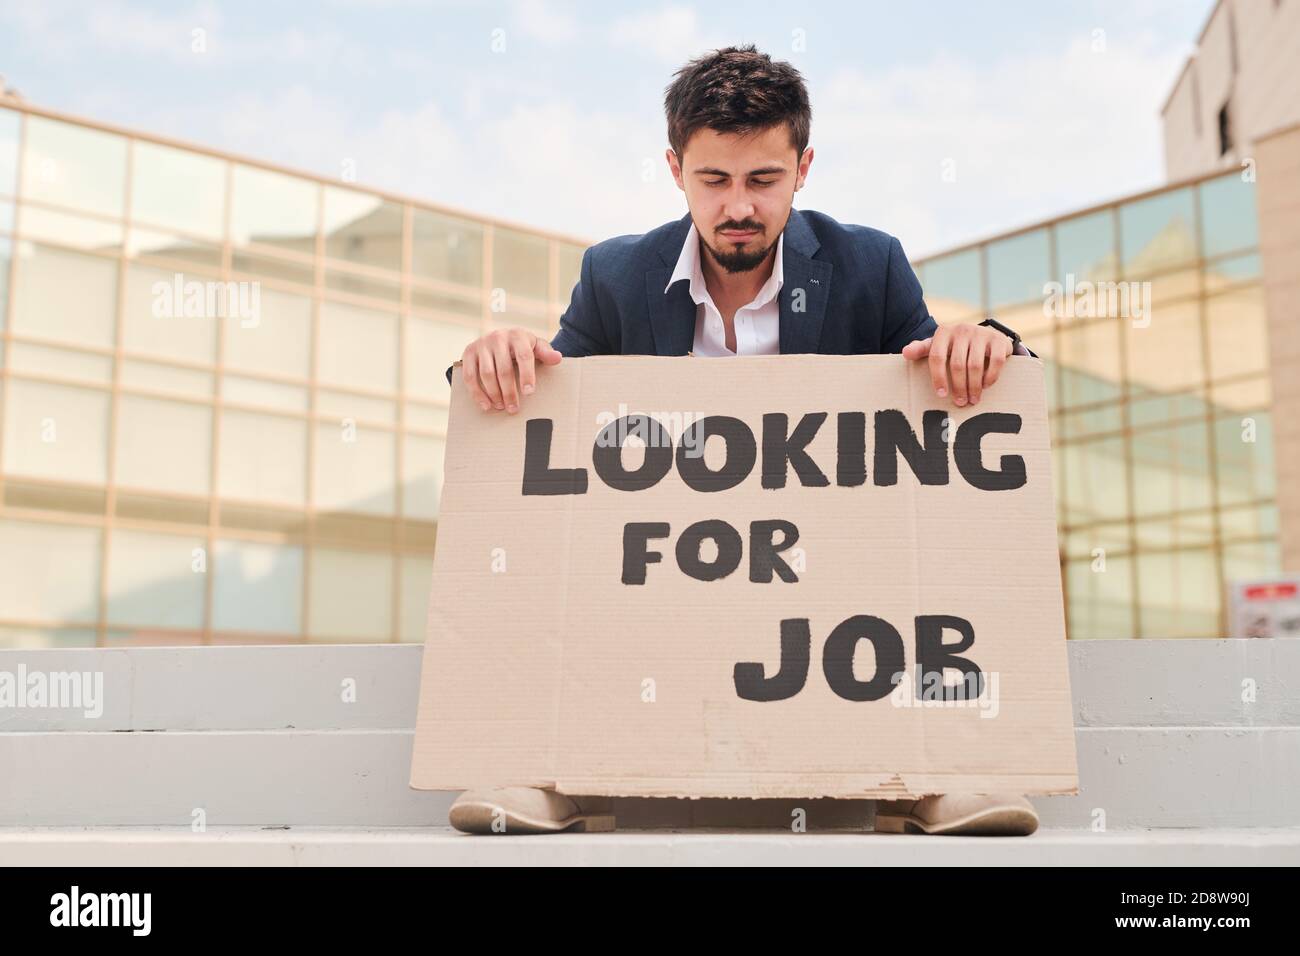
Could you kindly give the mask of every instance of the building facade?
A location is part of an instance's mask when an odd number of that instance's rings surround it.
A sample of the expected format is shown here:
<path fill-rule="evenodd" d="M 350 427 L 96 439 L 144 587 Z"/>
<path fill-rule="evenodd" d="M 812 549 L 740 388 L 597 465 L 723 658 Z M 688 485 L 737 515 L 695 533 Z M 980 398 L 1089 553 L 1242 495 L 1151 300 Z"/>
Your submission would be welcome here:
<path fill-rule="evenodd" d="M 1300 122 L 1300 3 L 1295 0 L 1218 0 L 1198 38 L 1194 54 L 1188 59 L 1162 110 L 1166 176 L 1172 182 L 1228 168 L 1237 168 L 1254 161 L 1257 141 L 1265 135 Z"/>
<path fill-rule="evenodd" d="M 468 341 L 499 324 L 553 329 L 576 281 L 583 245 L 570 239 L 79 121 L 10 101 L 0 109 L 0 645 L 421 640 L 432 564 L 449 394 L 444 372 Z"/>
<path fill-rule="evenodd" d="M 12 102 L 0 106 L 0 646 L 422 640 L 436 526 L 449 392 L 442 372 L 470 339 L 493 327 L 518 325 L 553 331 L 577 277 L 583 242 L 82 121 Z M 1233 169 L 1066 216 L 916 262 L 931 310 L 942 323 L 996 315 L 1017 329 L 1047 363 L 1067 618 L 1071 638 L 1216 637 L 1226 633 L 1225 582 L 1300 566 L 1300 495 L 1300 443 L 1286 410 L 1300 410 L 1300 336 L 1295 333 L 1296 240 L 1285 182 L 1300 182 L 1300 129 L 1270 137 L 1256 179 Z"/>

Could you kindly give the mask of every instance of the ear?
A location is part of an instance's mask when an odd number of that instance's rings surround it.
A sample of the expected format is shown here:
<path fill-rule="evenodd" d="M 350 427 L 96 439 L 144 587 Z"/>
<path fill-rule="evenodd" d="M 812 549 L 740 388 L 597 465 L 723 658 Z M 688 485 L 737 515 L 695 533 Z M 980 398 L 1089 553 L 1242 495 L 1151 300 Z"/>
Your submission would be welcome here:
<path fill-rule="evenodd" d="M 665 157 L 674 180 L 679 188 L 684 192 L 685 189 L 679 161 L 673 149 L 670 147 L 665 150 Z"/>
<path fill-rule="evenodd" d="M 796 185 L 796 191 L 802 188 L 805 183 L 814 155 L 814 151 L 811 146 L 805 148 L 803 156 L 800 160 L 798 165 Z"/>

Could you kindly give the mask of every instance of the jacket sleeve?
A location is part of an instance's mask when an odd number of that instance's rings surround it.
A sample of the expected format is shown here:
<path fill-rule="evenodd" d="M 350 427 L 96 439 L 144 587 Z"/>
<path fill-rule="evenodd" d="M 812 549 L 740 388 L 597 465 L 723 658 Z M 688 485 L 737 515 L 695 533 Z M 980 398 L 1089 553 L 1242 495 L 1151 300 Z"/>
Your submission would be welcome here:
<path fill-rule="evenodd" d="M 929 338 L 938 328 L 923 299 L 921 286 L 897 239 L 891 238 L 890 251 L 887 269 L 884 331 L 882 335 L 882 352 L 900 352 L 909 342 Z M 1022 342 L 1016 353 L 1038 358 L 1037 354 Z"/>
<path fill-rule="evenodd" d="M 908 342 L 929 338 L 938 327 L 923 299 L 921 285 L 897 238 L 891 237 L 886 269 L 883 324 L 880 349 L 884 353 L 899 353 Z"/>
<path fill-rule="evenodd" d="M 597 307 L 592 276 L 591 255 L 592 251 L 590 247 L 583 253 L 579 280 L 572 291 L 570 304 L 560 319 L 560 330 L 550 343 L 556 350 L 566 357 L 579 357 L 589 355 L 612 354 L 613 350 L 608 345 Z M 446 377 L 450 385 L 454 365 L 446 369 Z"/>
<path fill-rule="evenodd" d="M 592 269 L 592 252 L 594 247 L 589 247 L 583 254 L 578 282 L 572 291 L 570 304 L 560 318 L 560 330 L 551 342 L 552 347 L 566 357 L 613 354 L 597 306 Z"/>

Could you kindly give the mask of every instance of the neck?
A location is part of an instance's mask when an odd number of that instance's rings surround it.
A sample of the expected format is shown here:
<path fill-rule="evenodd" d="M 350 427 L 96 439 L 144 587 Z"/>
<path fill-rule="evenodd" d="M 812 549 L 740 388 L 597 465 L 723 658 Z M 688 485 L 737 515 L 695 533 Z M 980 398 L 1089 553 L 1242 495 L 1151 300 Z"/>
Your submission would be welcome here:
<path fill-rule="evenodd" d="M 753 269 L 746 272 L 730 273 L 716 262 L 701 239 L 701 266 L 706 287 L 716 302 L 738 302 L 742 305 L 752 300 L 774 271 L 776 246 L 775 242 L 763 262 Z"/>

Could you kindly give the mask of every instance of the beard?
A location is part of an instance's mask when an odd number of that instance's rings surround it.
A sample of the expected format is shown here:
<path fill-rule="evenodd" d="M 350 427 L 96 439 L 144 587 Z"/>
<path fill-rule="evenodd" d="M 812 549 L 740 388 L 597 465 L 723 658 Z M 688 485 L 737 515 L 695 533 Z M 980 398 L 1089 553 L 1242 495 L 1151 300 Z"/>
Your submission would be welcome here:
<path fill-rule="evenodd" d="M 720 251 L 705 241 L 704 244 L 714 261 L 729 273 L 737 273 L 751 271 L 759 266 L 765 260 L 775 247 L 776 241 L 763 248 L 751 251 L 748 247 L 750 243 L 738 248 L 724 238 L 723 242 L 734 247 L 729 251 Z"/>

